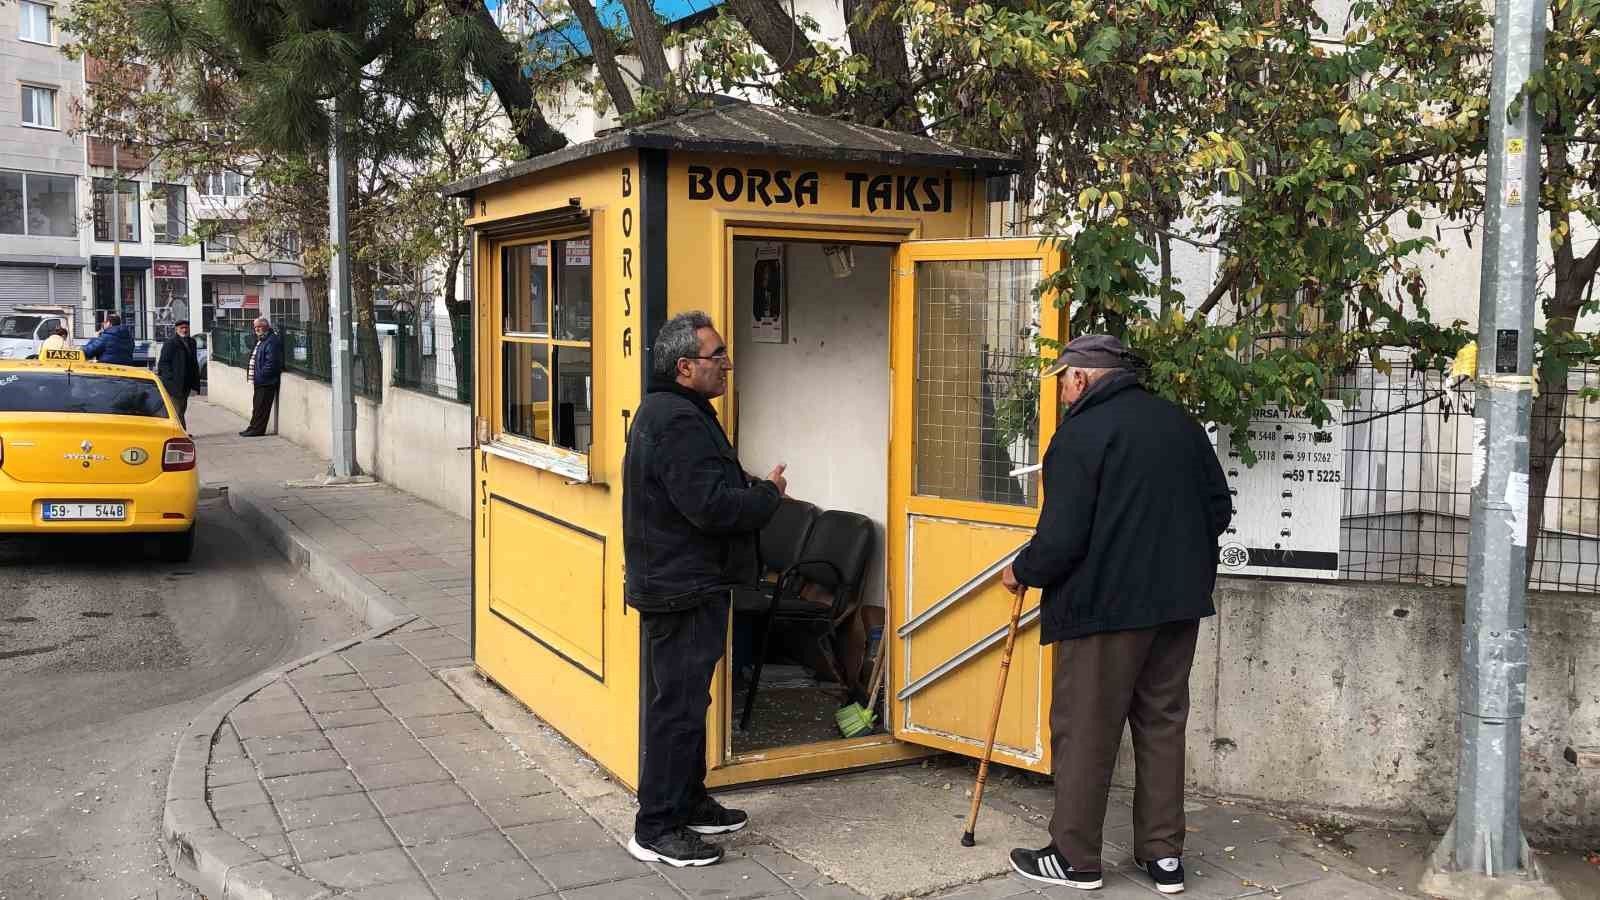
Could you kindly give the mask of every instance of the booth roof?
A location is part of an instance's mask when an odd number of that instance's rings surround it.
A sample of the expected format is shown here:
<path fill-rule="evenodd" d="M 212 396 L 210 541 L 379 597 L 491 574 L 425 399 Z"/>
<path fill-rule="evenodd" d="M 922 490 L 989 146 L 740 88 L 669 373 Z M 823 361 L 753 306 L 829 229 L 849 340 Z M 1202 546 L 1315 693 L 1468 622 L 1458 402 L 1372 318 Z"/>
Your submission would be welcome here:
<path fill-rule="evenodd" d="M 644 125 L 610 130 L 588 141 L 449 184 L 443 189 L 446 196 L 457 196 L 487 186 L 618 150 L 648 148 L 695 152 L 758 155 L 820 160 L 974 170 L 983 173 L 1011 173 L 1021 168 L 1017 160 L 1003 154 L 967 147 L 929 137 L 861 125 L 806 113 L 741 102 L 691 112 Z"/>

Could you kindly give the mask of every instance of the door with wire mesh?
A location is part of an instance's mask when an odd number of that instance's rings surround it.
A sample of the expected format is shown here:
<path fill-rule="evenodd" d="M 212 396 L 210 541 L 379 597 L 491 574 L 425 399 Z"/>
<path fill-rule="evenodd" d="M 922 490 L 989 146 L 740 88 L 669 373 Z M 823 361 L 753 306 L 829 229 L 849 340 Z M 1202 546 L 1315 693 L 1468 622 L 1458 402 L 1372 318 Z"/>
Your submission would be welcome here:
<path fill-rule="evenodd" d="M 895 409 L 891 487 L 891 617 L 896 651 L 891 658 L 891 709 L 896 735 L 905 740 L 976 756 L 987 737 L 1011 600 L 998 575 L 1033 530 L 1040 501 L 1037 465 L 1056 422 L 1054 382 L 1041 385 L 1036 373 L 1040 338 L 1061 339 L 1063 316 L 1038 286 L 1060 266 L 1056 249 L 1029 239 L 916 242 L 902 245 L 896 264 Z M 1011 665 L 996 740 L 996 759 L 1046 772 L 1049 661 L 1037 640 L 1037 594 L 1029 594 Z"/>

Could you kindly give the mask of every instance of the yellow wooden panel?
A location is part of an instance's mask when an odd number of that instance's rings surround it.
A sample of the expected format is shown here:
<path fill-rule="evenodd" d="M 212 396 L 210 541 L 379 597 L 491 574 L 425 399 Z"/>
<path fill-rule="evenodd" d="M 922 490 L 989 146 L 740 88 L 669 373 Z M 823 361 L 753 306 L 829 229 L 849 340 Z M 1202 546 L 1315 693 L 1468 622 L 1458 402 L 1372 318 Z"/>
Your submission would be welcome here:
<path fill-rule="evenodd" d="M 1026 540 L 1031 532 L 1013 527 L 912 516 L 909 522 L 909 582 L 911 589 L 906 620 L 920 613 Z M 990 721 L 1001 650 L 999 643 L 910 696 L 902 706 L 900 724 L 903 738 L 927 733 L 980 748 Z M 929 673 L 1008 621 L 1012 598 L 996 577 L 987 585 L 966 596 L 903 639 L 900 688 Z M 1032 761 L 1043 759 L 1042 705 L 1048 693 L 1043 684 L 1048 667 L 1035 624 L 1021 630 L 1016 641 L 996 744 Z M 1037 593 L 1032 593 L 1025 609 L 1038 601 Z"/>
<path fill-rule="evenodd" d="M 500 497 L 491 497 L 489 530 L 495 537 L 489 548 L 489 609 L 508 620 L 551 651 L 603 681 L 605 666 L 604 623 L 606 602 L 604 587 L 605 545 L 601 539 L 518 506 Z"/>

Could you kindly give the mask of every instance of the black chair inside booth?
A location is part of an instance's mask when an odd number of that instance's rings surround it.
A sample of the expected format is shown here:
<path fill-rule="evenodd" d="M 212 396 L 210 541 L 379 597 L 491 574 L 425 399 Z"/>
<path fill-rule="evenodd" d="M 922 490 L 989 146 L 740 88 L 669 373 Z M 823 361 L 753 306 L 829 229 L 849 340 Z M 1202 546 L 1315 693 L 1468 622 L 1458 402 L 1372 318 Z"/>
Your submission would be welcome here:
<path fill-rule="evenodd" d="M 763 570 L 778 573 L 777 580 L 735 591 L 734 611 L 757 615 L 758 636 L 753 677 L 748 686 L 739 727 L 748 730 L 774 629 L 779 625 L 812 629 L 819 638 L 821 648 L 836 674 L 842 669 L 827 638 L 859 608 L 861 589 L 875 543 L 872 521 L 866 516 L 842 510 L 818 511 L 815 505 L 786 498 L 777 515 L 760 534 L 759 545 Z M 832 604 L 818 603 L 802 596 L 808 585 L 815 585 L 832 595 Z"/>

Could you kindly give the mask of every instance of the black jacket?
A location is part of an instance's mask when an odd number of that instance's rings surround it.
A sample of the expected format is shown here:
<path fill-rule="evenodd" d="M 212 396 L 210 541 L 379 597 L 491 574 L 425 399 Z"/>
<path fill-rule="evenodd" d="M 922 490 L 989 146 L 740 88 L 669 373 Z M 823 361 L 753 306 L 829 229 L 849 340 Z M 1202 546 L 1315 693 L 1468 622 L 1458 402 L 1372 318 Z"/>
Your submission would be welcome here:
<path fill-rule="evenodd" d="M 654 381 L 632 422 L 624 464 L 623 523 L 625 563 L 625 602 L 644 612 L 678 611 L 699 604 L 706 595 L 756 580 L 756 534 L 776 513 L 782 496 L 774 482 L 748 480 L 708 401 L 674 382 Z"/>
<path fill-rule="evenodd" d="M 1204 430 L 1177 405 L 1146 392 L 1132 372 L 1108 375 L 1072 405 L 1044 458 L 1044 503 L 1036 533 L 1012 564 L 1019 582 L 1041 589 L 1041 642 L 1050 643 L 1097 633 L 1153 626 L 1214 615 L 1212 597 L 1217 563 L 1217 540 L 1233 516 L 1228 484 Z"/>
<path fill-rule="evenodd" d="M 181 397 L 198 390 L 200 381 L 196 344 L 193 338 L 185 338 L 175 334 L 164 342 L 157 366 L 157 373 L 169 393 L 176 397 Z"/>

